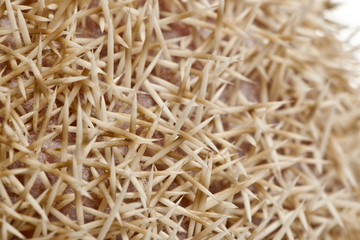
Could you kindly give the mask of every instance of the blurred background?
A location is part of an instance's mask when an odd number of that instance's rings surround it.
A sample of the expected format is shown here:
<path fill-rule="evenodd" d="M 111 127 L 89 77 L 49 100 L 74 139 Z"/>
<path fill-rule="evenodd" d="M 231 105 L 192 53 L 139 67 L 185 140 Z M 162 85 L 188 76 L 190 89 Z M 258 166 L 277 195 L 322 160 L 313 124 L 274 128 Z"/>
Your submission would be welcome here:
<path fill-rule="evenodd" d="M 339 3 L 339 6 L 330 12 L 327 17 L 332 20 L 342 24 L 348 27 L 338 33 L 338 38 L 343 41 L 349 41 L 348 50 L 353 51 L 359 60 L 360 62 L 360 0 L 334 0 L 335 3 Z M 360 75 L 353 83 L 353 87 L 360 87 Z M 360 74 L 360 67 L 356 67 L 355 71 Z"/>
<path fill-rule="evenodd" d="M 335 0 L 334 2 L 339 4 L 339 6 L 328 14 L 328 17 L 333 20 L 349 27 L 349 29 L 344 30 L 338 33 L 341 40 L 345 40 L 351 37 L 350 42 L 353 46 L 360 45 L 360 0 Z"/>

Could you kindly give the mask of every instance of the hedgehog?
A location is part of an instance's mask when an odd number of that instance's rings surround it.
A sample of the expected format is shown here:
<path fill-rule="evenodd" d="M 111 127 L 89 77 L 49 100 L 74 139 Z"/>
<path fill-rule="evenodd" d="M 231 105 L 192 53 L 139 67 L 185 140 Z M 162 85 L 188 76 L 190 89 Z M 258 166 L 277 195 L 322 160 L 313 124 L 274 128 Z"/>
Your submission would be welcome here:
<path fill-rule="evenodd" d="M 59 1 L 5 0 L 1 2 L 0 33 L 0 205 L 1 239 L 229 239 L 357 239 L 360 232 L 359 160 L 360 154 L 360 90 L 356 83 L 358 61 L 347 47 L 347 42 L 338 40 L 336 34 L 342 27 L 325 16 L 336 4 L 328 0 L 145 0 L 69 0 Z"/>

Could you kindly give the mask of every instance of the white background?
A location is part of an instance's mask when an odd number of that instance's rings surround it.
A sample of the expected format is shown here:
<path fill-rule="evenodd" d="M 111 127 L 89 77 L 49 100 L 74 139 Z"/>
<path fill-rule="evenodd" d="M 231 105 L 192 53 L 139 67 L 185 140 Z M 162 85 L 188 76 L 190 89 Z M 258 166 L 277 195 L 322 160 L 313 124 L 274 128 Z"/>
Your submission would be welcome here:
<path fill-rule="evenodd" d="M 342 4 L 329 13 L 327 17 L 339 23 L 346 25 L 349 28 L 338 33 L 338 38 L 343 41 L 347 40 L 352 34 L 354 36 L 349 40 L 350 45 L 350 49 L 358 49 L 354 53 L 357 57 L 360 63 L 360 0 L 335 0 L 334 2 L 340 3 Z M 360 75 L 350 84 L 354 87 L 360 87 Z M 354 66 L 354 71 L 360 73 L 360 66 Z"/>
<path fill-rule="evenodd" d="M 339 31 L 339 35 L 340 39 L 344 40 L 353 32 L 357 30 L 360 30 L 360 0 L 337 0 L 333 2 L 340 3 L 342 3 L 336 9 L 329 13 L 328 17 L 334 20 L 335 21 L 350 27 L 350 29 L 340 32 Z M 350 43 L 353 45 L 360 45 L 360 31 L 351 39 Z"/>

